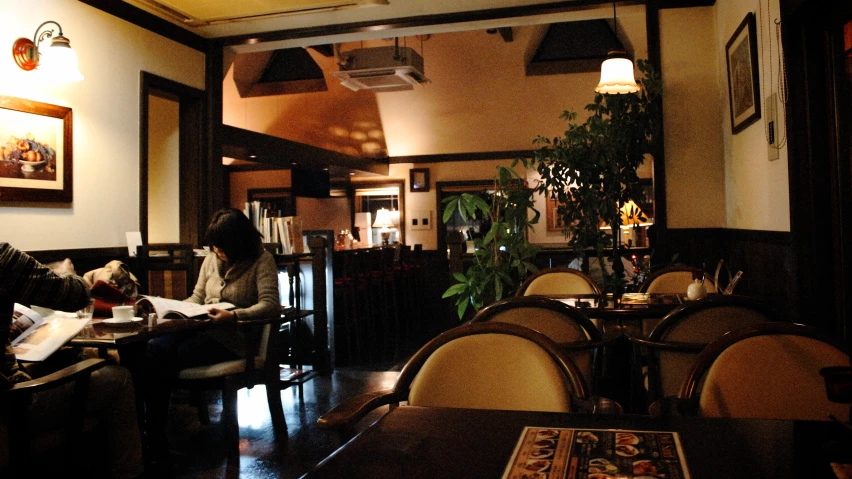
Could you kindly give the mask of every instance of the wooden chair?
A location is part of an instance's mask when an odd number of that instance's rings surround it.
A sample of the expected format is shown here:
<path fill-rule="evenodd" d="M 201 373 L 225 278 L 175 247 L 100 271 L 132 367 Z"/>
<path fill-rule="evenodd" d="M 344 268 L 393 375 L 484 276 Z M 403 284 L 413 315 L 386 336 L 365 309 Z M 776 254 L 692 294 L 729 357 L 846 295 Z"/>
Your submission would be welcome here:
<path fill-rule="evenodd" d="M 681 402 L 678 410 L 685 414 L 696 414 L 701 416 L 798 420 L 829 420 L 831 415 L 845 421 L 850 413 L 848 404 L 835 403 L 828 398 L 824 381 L 819 369 L 832 366 L 850 366 L 850 351 L 844 346 L 811 327 L 793 323 L 765 323 L 732 331 L 719 338 L 702 351 L 680 390 L 678 397 Z"/>
<path fill-rule="evenodd" d="M 604 340 L 600 331 L 582 312 L 557 300 L 541 296 L 517 296 L 498 301 L 480 310 L 469 323 L 479 323 L 492 321 L 516 324 L 533 329 L 547 336 L 567 352 L 588 384 L 592 384 L 592 390 L 597 394 L 602 362 L 602 349 L 612 342 Z"/>
<path fill-rule="evenodd" d="M 222 394 L 222 406 L 221 421 L 224 426 L 227 451 L 228 470 L 232 472 L 239 470 L 239 427 L 237 413 L 237 394 L 240 389 L 262 384 L 265 388 L 274 431 L 278 439 L 287 437 L 287 428 L 281 400 L 282 383 L 280 377 L 280 353 L 278 349 L 279 341 L 275 337 L 280 330 L 282 324 L 291 320 L 285 314 L 274 318 L 237 321 L 238 326 L 246 333 L 246 348 L 245 359 L 232 360 L 207 366 L 189 368 L 179 371 L 176 387 L 193 391 L 219 390 Z"/>
<path fill-rule="evenodd" d="M 0 388 L 0 463 L 0 476 L 11 477 L 30 475 L 44 464 L 34 463 L 36 457 L 47 457 L 66 465 L 77 465 L 85 461 L 82 457 L 92 457 L 82 451 L 84 430 L 92 429 L 95 425 L 94 418 L 86 418 L 86 403 L 88 396 L 89 384 L 91 373 L 107 364 L 104 359 L 87 359 L 39 378 L 17 383 L 6 389 Z M 70 400 L 70 411 L 65 417 L 66 421 L 55 429 L 44 431 L 36 431 L 29 425 L 25 413 L 33 394 L 67 386 L 73 384 L 73 394 Z M 13 301 L 4 291 L 0 291 L 0 344 L 5 344 L 12 319 Z"/>
<path fill-rule="evenodd" d="M 704 273 L 701 269 L 683 265 L 675 265 L 660 270 L 648 276 L 640 286 L 639 293 L 665 293 L 685 295 L 688 287 L 693 281 L 695 276 L 700 276 Z M 711 278 L 706 278 L 704 284 L 707 292 L 712 294 L 717 292 L 716 287 Z"/>
<path fill-rule="evenodd" d="M 404 401 L 413 406 L 451 407 L 481 409 L 526 410 L 566 412 L 581 410 L 594 412 L 596 404 L 591 399 L 582 375 L 567 354 L 554 342 L 541 333 L 519 325 L 496 322 L 461 325 L 443 333 L 427 343 L 404 366 L 393 388 L 369 393 L 354 397 L 339 405 L 321 417 L 318 422 L 321 428 L 339 431 L 342 441 L 351 436 L 358 422 L 374 409 L 386 405 L 393 407 Z"/>
<path fill-rule="evenodd" d="M 517 291 L 515 296 L 574 294 L 590 294 L 600 297 L 601 291 L 597 284 L 586 274 L 576 269 L 564 267 L 543 269 L 527 278 Z"/>
<path fill-rule="evenodd" d="M 195 285 L 194 251 L 191 244 L 168 243 L 170 244 L 151 244 L 137 246 L 137 264 L 139 272 L 138 276 L 143 294 L 183 300 L 190 296 Z"/>
<path fill-rule="evenodd" d="M 634 374 L 646 376 L 640 372 L 639 362 L 643 359 L 647 366 L 647 400 L 650 405 L 663 398 L 675 396 L 684 380 L 693 366 L 698 355 L 709 343 L 726 333 L 732 330 L 769 321 L 780 321 L 778 313 L 766 304 L 746 297 L 714 295 L 682 305 L 664 317 L 649 334 L 647 339 L 639 337 L 629 337 L 641 355 L 634 357 Z"/>

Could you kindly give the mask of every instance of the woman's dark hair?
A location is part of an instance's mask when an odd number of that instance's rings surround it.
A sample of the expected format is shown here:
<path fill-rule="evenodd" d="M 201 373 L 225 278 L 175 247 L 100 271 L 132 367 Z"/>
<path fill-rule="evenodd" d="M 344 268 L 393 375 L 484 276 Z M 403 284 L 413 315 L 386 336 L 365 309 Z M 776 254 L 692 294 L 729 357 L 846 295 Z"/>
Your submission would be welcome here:
<path fill-rule="evenodd" d="M 217 211 L 213 216 L 205 233 L 205 242 L 211 246 L 215 246 L 224 252 L 231 264 L 239 261 L 258 257 L 263 250 L 260 233 L 244 213 L 236 208 L 227 208 Z"/>

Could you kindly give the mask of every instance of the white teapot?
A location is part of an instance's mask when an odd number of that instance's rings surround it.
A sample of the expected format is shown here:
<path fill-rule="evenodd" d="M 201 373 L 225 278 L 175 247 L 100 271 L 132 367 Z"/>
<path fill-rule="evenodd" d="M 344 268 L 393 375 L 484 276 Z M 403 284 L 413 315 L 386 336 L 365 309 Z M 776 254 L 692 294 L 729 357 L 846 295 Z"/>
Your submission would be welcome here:
<path fill-rule="evenodd" d="M 702 281 L 697 279 L 692 282 L 694 283 L 689 284 L 687 291 L 687 296 L 689 300 L 698 300 L 703 298 L 707 296 L 707 291 Z"/>

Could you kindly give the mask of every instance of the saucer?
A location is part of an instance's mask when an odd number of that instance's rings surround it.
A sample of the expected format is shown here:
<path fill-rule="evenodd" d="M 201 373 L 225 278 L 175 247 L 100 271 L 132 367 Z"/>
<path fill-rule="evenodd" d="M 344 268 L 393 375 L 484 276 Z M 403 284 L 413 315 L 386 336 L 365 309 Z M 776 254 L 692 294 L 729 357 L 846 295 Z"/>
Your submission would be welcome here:
<path fill-rule="evenodd" d="M 142 321 L 144 319 L 141 317 L 135 317 L 130 320 L 119 320 L 115 318 L 111 318 L 105 319 L 101 322 L 108 324 L 115 325 L 124 325 Z"/>

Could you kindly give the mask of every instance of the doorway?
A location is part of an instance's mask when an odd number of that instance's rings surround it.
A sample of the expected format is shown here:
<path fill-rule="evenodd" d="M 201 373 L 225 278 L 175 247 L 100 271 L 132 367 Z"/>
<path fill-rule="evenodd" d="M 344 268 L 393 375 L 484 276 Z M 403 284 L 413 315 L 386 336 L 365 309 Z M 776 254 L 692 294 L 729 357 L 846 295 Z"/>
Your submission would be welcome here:
<path fill-rule="evenodd" d="M 141 72 L 140 107 L 140 195 L 139 228 L 144 243 L 186 243 L 196 246 L 200 245 L 208 213 L 201 208 L 203 201 L 201 188 L 203 148 L 204 92 L 199 90 L 147 72 Z"/>

